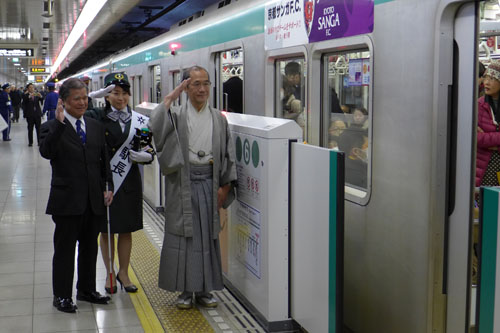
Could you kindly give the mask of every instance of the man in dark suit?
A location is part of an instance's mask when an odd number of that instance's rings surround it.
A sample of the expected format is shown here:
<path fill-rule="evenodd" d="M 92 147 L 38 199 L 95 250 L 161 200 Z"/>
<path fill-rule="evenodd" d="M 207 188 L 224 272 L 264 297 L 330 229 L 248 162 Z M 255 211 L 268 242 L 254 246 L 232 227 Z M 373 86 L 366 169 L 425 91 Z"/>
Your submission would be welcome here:
<path fill-rule="evenodd" d="M 34 87 L 32 83 L 27 84 L 27 91 L 23 97 L 22 103 L 24 118 L 26 118 L 28 125 L 28 136 L 29 146 L 33 146 L 33 128 L 34 126 L 36 131 L 37 137 L 37 142 L 40 146 L 40 141 L 39 137 L 41 121 L 42 114 L 41 109 L 41 105 L 42 97 L 40 93 L 36 92 Z"/>
<path fill-rule="evenodd" d="M 60 89 L 60 99 L 56 112 L 56 118 L 43 124 L 41 128 L 41 139 L 40 152 L 43 157 L 50 160 L 52 171 L 51 188 L 46 213 L 51 215 L 55 223 L 52 279 L 54 299 L 53 304 L 59 311 L 74 312 L 77 308 L 72 299 L 72 290 L 74 270 L 74 256 L 76 244 L 78 240 L 78 265 L 77 300 L 106 305 L 110 298 L 96 292 L 96 272 L 98 225 L 101 220 L 105 218 L 105 206 L 112 203 L 112 179 L 106 147 L 103 127 L 98 121 L 83 116 L 87 108 L 87 88 L 81 80 L 73 78 L 64 82 Z M 105 181 L 110 184 L 110 192 L 105 192 Z"/>

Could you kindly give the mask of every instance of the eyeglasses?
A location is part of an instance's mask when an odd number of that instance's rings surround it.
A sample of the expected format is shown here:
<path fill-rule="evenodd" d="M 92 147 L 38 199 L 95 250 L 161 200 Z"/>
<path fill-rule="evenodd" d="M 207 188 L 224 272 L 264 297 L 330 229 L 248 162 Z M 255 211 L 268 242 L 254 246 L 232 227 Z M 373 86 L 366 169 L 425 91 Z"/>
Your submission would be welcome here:
<path fill-rule="evenodd" d="M 199 89 L 202 85 L 205 88 L 207 88 L 211 86 L 211 82 L 209 81 L 199 82 L 201 81 L 196 81 L 196 82 L 189 84 L 192 85 L 194 88 Z"/>

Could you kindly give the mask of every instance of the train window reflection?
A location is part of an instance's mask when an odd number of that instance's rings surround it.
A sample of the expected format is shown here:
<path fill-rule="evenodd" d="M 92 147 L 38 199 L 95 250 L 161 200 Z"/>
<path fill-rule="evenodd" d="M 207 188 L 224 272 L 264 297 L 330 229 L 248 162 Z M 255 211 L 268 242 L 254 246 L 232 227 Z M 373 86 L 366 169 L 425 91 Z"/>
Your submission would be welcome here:
<path fill-rule="evenodd" d="M 220 53 L 220 68 L 218 72 L 221 76 L 220 81 L 222 84 L 222 89 L 217 89 L 222 92 L 221 100 L 218 105 L 222 105 L 222 110 L 238 113 L 243 113 L 243 80 L 244 76 L 243 57 L 243 48 L 236 48 L 238 49 L 228 50 Z"/>
<path fill-rule="evenodd" d="M 176 72 L 172 72 L 173 87 L 172 90 L 176 88 L 181 82 L 182 78 L 181 73 L 180 71 L 174 71 Z M 181 104 L 181 99 L 182 93 L 180 97 L 173 101 L 173 106 L 180 106 Z"/>
<path fill-rule="evenodd" d="M 150 97 L 152 102 L 156 103 L 160 103 L 161 101 L 161 69 L 160 65 L 155 65 L 150 68 L 151 85 Z"/>
<path fill-rule="evenodd" d="M 297 58 L 295 59 L 280 60 L 276 62 L 277 70 L 277 77 L 276 81 L 278 85 L 278 89 L 279 93 L 277 103 L 277 117 L 294 120 L 302 128 L 304 136 L 302 137 L 306 138 L 306 132 L 305 132 L 307 120 L 306 113 L 304 112 L 306 103 L 305 96 L 305 88 L 306 68 L 304 58 Z"/>
<path fill-rule="evenodd" d="M 345 179 L 346 185 L 366 192 L 368 185 L 369 168 L 371 159 L 369 134 L 370 130 L 369 97 L 369 87 L 371 83 L 370 54 L 369 50 L 360 50 L 343 53 L 328 54 L 323 56 L 323 62 L 325 71 L 323 89 L 323 106 L 325 123 L 323 127 L 324 133 L 323 138 L 324 146 L 332 149 L 344 151 L 346 155 L 345 160 Z"/>

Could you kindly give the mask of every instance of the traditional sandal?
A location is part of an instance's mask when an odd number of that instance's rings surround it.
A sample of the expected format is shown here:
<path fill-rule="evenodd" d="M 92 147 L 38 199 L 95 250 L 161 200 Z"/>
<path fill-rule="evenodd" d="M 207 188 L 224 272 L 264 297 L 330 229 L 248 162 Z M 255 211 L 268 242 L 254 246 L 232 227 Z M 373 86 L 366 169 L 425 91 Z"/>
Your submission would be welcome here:
<path fill-rule="evenodd" d="M 202 306 L 205 307 L 210 308 L 214 308 L 218 306 L 218 302 L 216 298 L 211 294 L 209 293 L 204 293 L 206 294 L 196 295 L 196 302 Z"/>
<path fill-rule="evenodd" d="M 175 302 L 176 307 L 179 309 L 189 309 L 193 307 L 193 298 L 191 294 L 188 294 L 182 293 L 177 299 Z"/>

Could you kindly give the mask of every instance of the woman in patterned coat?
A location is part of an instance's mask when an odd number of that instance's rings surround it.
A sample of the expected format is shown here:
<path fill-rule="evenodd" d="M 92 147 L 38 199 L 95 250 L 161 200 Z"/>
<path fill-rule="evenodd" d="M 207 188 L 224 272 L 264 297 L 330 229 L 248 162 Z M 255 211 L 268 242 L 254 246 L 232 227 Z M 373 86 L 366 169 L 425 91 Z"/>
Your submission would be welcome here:
<path fill-rule="evenodd" d="M 500 155 L 498 149 L 500 146 L 500 107 L 499 103 L 500 95 L 500 61 L 492 60 L 485 73 L 484 78 L 484 87 L 485 95 L 479 98 L 478 103 L 478 122 L 477 145 L 476 176 L 475 182 L 476 186 L 486 185 L 487 186 L 498 186 L 500 175 Z"/>

